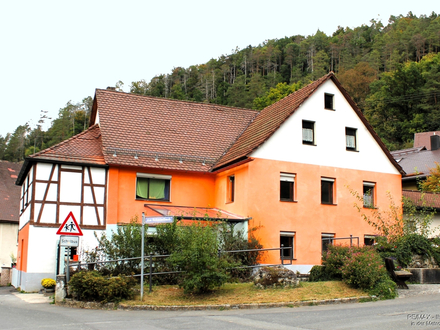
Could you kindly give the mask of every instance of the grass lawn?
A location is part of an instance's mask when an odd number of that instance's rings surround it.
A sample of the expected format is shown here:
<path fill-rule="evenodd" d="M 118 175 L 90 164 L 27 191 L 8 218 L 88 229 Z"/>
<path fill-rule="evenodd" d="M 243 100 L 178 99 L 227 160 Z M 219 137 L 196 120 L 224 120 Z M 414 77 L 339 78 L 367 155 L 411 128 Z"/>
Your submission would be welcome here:
<path fill-rule="evenodd" d="M 153 287 L 153 292 L 149 294 L 147 285 L 144 292 L 144 300 L 142 303 L 138 295 L 135 300 L 129 301 L 125 301 L 124 304 L 131 305 L 181 306 L 186 305 L 213 305 L 236 304 L 263 303 L 291 302 L 343 298 L 365 296 L 367 294 L 361 290 L 352 288 L 340 281 L 330 281 L 326 282 L 301 282 L 299 287 L 282 289 L 281 288 L 259 289 L 254 287 L 253 283 L 228 283 L 221 288 L 211 293 L 202 295 L 185 295 L 182 290 L 176 286 L 159 286 Z"/>

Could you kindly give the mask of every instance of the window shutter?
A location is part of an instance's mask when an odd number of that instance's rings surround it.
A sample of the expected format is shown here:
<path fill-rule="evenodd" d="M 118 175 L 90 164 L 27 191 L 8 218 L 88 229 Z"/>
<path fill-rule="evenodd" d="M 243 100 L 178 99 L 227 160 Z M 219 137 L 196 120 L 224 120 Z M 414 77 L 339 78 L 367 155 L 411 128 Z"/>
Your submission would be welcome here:
<path fill-rule="evenodd" d="M 295 174 L 281 173 L 280 176 L 280 181 L 290 182 L 294 182 L 295 176 Z"/>

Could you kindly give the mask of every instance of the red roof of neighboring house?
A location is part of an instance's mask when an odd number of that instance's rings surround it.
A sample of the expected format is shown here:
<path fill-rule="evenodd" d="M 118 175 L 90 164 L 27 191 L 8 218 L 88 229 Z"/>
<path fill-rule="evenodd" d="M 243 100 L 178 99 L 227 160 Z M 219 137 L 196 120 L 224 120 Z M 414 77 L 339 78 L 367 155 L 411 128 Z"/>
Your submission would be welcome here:
<path fill-rule="evenodd" d="M 95 101 L 91 117 L 92 122 L 98 118 L 101 129 L 104 157 L 107 164 L 136 166 L 208 172 L 213 165 L 235 141 L 257 115 L 257 111 L 211 104 L 158 98 L 98 89 L 95 96 Z"/>
<path fill-rule="evenodd" d="M 440 209 L 440 194 L 426 192 L 403 190 L 402 193 L 403 197 L 407 198 L 413 202 L 415 206 L 420 207 L 425 207 L 429 208 Z"/>
<path fill-rule="evenodd" d="M 51 147 L 30 156 L 32 158 L 42 159 L 55 161 L 85 163 L 90 164 L 105 165 L 104 157 L 102 151 L 102 145 L 100 129 L 98 125 L 93 125 L 88 129 L 79 134 L 76 135 L 71 138 Z"/>
<path fill-rule="evenodd" d="M 13 163 L 5 161 L 0 161 L 0 222 L 14 222 L 18 223 L 19 219 L 20 200 L 21 188 L 15 185 L 15 182 L 22 166 L 22 164 L 18 163 Z"/>

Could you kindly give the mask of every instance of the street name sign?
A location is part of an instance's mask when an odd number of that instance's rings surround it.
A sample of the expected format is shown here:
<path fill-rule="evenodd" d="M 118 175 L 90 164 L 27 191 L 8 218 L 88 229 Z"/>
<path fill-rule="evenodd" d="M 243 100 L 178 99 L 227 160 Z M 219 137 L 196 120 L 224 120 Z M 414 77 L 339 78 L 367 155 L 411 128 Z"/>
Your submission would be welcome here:
<path fill-rule="evenodd" d="M 144 217 L 143 220 L 143 224 L 147 224 L 168 223 L 173 223 L 173 216 L 158 216 L 154 217 Z"/>

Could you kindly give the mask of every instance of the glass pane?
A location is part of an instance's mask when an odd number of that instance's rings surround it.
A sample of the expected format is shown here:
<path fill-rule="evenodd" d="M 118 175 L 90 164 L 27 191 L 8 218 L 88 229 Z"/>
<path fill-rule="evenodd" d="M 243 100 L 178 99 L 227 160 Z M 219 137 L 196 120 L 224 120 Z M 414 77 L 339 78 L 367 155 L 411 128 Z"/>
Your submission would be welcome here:
<path fill-rule="evenodd" d="M 293 201 L 293 182 L 281 181 L 280 182 L 280 200 L 284 200 Z"/>
<path fill-rule="evenodd" d="M 150 179 L 150 184 L 149 199 L 164 199 L 165 197 L 165 180 L 155 179 Z"/>
<path fill-rule="evenodd" d="M 321 201 L 322 203 L 331 204 L 333 203 L 333 183 L 331 182 L 325 181 L 321 181 Z"/>
<path fill-rule="evenodd" d="M 137 197 L 148 199 L 148 179 L 146 178 L 137 178 L 137 182 L 136 193 Z"/>
<path fill-rule="evenodd" d="M 351 135 L 346 135 L 346 147 L 349 148 L 355 148 L 355 136 Z"/>

